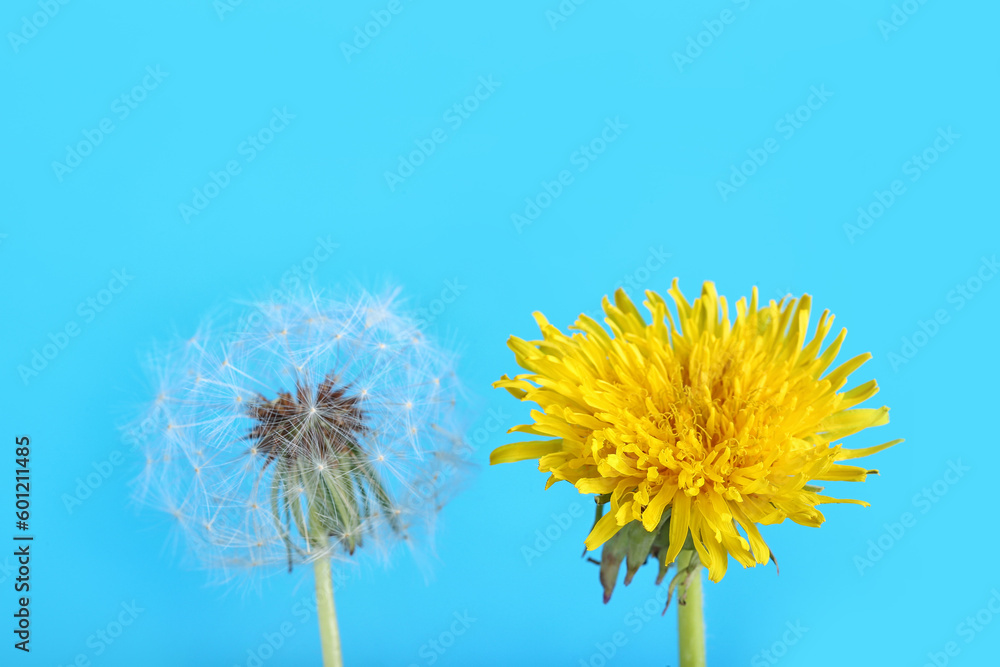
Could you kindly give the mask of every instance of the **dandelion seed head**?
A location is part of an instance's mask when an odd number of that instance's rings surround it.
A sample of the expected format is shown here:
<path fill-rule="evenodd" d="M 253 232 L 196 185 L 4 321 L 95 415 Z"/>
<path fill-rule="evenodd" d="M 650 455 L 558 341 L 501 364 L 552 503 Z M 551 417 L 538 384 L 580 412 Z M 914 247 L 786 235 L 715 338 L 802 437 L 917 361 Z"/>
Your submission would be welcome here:
<path fill-rule="evenodd" d="M 454 475 L 455 468 L 443 465 L 462 445 L 455 433 L 455 398 L 459 393 L 452 355 L 434 347 L 417 330 L 417 322 L 398 311 L 396 292 L 381 296 L 363 294 L 346 301 L 309 293 L 251 304 L 247 308 L 218 316 L 190 337 L 151 357 L 149 366 L 158 388 L 143 418 L 154 425 L 141 445 L 148 465 L 136 483 L 138 501 L 171 514 L 194 561 L 227 577 L 247 568 L 278 570 L 320 558 L 344 559 L 358 551 L 386 556 L 396 544 L 431 535 L 437 508 L 455 487 L 438 479 Z"/>

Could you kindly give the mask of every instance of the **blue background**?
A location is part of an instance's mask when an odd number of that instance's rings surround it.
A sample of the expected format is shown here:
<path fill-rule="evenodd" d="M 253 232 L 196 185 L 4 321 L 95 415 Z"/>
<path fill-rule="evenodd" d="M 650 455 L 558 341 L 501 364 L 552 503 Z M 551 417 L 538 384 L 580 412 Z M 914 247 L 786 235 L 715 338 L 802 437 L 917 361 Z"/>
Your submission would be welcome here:
<path fill-rule="evenodd" d="M 485 4 L 402 0 L 401 11 L 349 59 L 342 49 L 388 1 L 272 4 L 253 0 L 220 11 L 210 0 L 147 4 L 69 2 L 46 20 L 36 1 L 11 0 L 0 13 L 4 148 L 0 259 L 3 286 L 2 433 L 11 471 L 14 435 L 29 434 L 33 444 L 33 639 L 30 657 L 2 646 L 2 664 L 70 665 L 81 654 L 95 665 L 247 665 L 267 634 L 289 623 L 294 631 L 263 665 L 317 665 L 319 642 L 314 618 L 294 608 L 311 597 L 309 572 L 270 578 L 261 592 L 205 587 L 206 575 L 179 568 L 162 520 L 127 506 L 136 456 L 115 428 L 146 396 L 138 358 L 155 341 L 191 331 L 212 306 L 287 282 L 297 266 L 317 285 L 401 283 L 414 308 L 428 308 L 431 332 L 462 350 L 462 375 L 470 391 L 470 434 L 480 427 L 476 474 L 444 513 L 431 580 L 407 558 L 386 569 L 364 566 L 342 583 L 337 599 L 348 665 L 600 665 L 599 649 L 619 631 L 626 640 L 607 664 L 677 665 L 674 612 L 639 622 L 629 613 L 655 595 L 650 569 L 602 606 L 596 568 L 579 559 L 592 507 L 568 485 L 543 491 L 544 476 L 529 463 L 487 468 L 488 454 L 528 412 L 489 383 L 515 368 L 505 338 L 534 335 L 533 309 L 563 327 L 623 282 L 664 291 L 675 275 L 691 297 L 708 278 L 733 299 L 757 284 L 765 298 L 808 292 L 850 330 L 842 359 L 870 349 L 876 357 L 855 379 L 878 378 L 893 423 L 855 440 L 861 446 L 904 436 L 908 442 L 871 460 L 883 475 L 833 492 L 869 500 L 873 507 L 830 506 L 821 530 L 782 525 L 764 531 L 783 568 L 731 569 L 722 583 L 706 587 L 710 665 L 772 665 L 764 650 L 789 665 L 920 664 L 955 641 L 951 665 L 986 665 L 1000 648 L 1000 619 L 971 632 L 959 624 L 986 607 L 1000 581 L 995 569 L 996 376 L 995 338 L 1000 280 L 986 281 L 970 301 L 957 293 L 999 249 L 994 200 L 997 155 L 995 3 L 910 2 L 891 32 L 892 2 L 586 2 L 554 24 L 558 1 Z M 439 127 L 447 139 L 393 190 L 384 176 Z M 511 219 L 565 169 L 574 180 L 530 224 L 518 226 Z M 770 139 L 780 148 L 724 200 L 717 184 Z M 241 171 L 189 222 L 180 210 L 231 160 Z M 81 329 L 37 375 L 23 379 L 18 370 L 71 322 Z M 63 498 L 116 451 L 126 460 L 69 512 Z M 577 503 L 585 512 L 529 564 L 524 549 Z M 275 107 L 295 116 L 251 162 L 242 143 L 269 124 Z M 114 128 L 72 172 L 54 168 L 105 118 Z M 897 179 L 906 190 L 858 235 L 846 227 Z M 600 136 L 607 118 L 627 126 L 583 172 L 577 150 Z M 94 637 L 134 601 L 144 611 L 99 655 Z M 480 77 L 500 83 L 457 128 L 444 113 L 476 92 Z M 99 314 L 79 308 L 123 269 L 134 278 Z M 949 129 L 958 136 L 925 172 L 906 165 Z M 167 74 L 124 116 L 119 98 L 142 84 L 148 66 Z M 9 625 L 15 599 L 9 556 L 0 573 L 0 608 Z M 475 619 L 461 636 L 448 637 L 455 613 Z M 327 261 L 314 263 L 319 238 L 339 245 Z M 796 112 L 809 117 L 791 135 L 777 123 Z M 812 110 L 799 110 L 823 86 L 833 96 Z M 892 526 L 907 512 L 914 518 L 902 533 Z M 968 469 L 959 478 L 945 473 L 958 461 Z M 12 504 L 12 471 L 1 496 Z M 454 643 L 440 654 L 428 642 Z"/>

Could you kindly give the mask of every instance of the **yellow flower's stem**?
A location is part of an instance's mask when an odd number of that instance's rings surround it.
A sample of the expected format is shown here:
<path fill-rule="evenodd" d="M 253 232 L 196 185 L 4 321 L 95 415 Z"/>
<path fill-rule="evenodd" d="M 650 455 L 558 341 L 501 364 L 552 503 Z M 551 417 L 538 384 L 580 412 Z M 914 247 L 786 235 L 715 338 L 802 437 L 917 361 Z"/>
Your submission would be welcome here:
<path fill-rule="evenodd" d="M 680 667 L 706 667 L 705 631 L 703 614 L 702 567 L 694 550 L 684 550 L 677 559 L 678 573 L 689 567 L 693 558 L 697 562 L 694 572 L 690 578 L 690 584 L 686 592 L 686 604 L 678 605 L 679 661 Z"/>
<path fill-rule="evenodd" d="M 340 638 L 334 602 L 334 594 L 330 563 L 326 558 L 319 558 L 314 563 L 316 586 L 317 610 L 319 621 L 322 649 L 323 663 L 324 667 L 343 667 Z"/>

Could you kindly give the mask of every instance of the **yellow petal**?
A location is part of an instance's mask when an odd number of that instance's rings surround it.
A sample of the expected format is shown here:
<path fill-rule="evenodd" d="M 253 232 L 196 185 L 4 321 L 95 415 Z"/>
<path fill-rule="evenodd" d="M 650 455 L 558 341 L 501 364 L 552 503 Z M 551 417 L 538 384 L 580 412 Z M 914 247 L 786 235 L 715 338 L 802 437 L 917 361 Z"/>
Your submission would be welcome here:
<path fill-rule="evenodd" d="M 671 514 L 669 528 L 669 547 L 666 555 L 665 562 L 670 563 L 674 561 L 684 545 L 689 531 L 691 507 L 691 498 L 686 493 L 676 494 L 671 509 Z"/>
<path fill-rule="evenodd" d="M 616 520 L 614 513 L 608 512 L 597 522 L 585 541 L 586 548 L 591 551 L 601 546 L 617 533 L 621 529 Z"/>
<path fill-rule="evenodd" d="M 678 487 L 674 484 L 664 484 L 643 511 L 642 518 L 643 525 L 646 530 L 651 532 L 659 525 L 662 514 L 666 506 L 673 499 Z"/>
<path fill-rule="evenodd" d="M 829 481 L 850 481 L 861 482 L 865 481 L 867 474 L 874 472 L 867 469 L 855 466 L 834 465 L 825 473 L 813 478 L 814 480 Z"/>
<path fill-rule="evenodd" d="M 490 454 L 490 464 L 493 465 L 540 458 L 542 456 L 560 451 L 562 447 L 562 438 L 542 441 L 527 441 L 507 444 L 497 448 Z"/>
<path fill-rule="evenodd" d="M 897 439 L 883 444 L 871 447 L 853 450 L 847 449 L 841 449 L 836 456 L 836 460 L 848 460 L 866 457 L 905 441 L 902 439 Z"/>

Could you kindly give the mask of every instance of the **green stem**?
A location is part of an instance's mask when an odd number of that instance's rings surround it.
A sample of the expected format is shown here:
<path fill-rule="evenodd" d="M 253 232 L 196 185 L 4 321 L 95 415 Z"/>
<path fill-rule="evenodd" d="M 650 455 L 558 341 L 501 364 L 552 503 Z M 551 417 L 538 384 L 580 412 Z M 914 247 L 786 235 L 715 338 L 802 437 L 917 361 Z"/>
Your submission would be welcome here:
<path fill-rule="evenodd" d="M 326 558 L 319 558 L 314 563 L 316 586 L 317 610 L 319 621 L 322 649 L 323 663 L 324 667 L 343 667 L 340 638 L 334 602 L 334 594 L 330 563 Z"/>
<path fill-rule="evenodd" d="M 686 604 L 678 605 L 679 661 L 680 667 L 706 667 L 706 653 L 704 631 L 702 581 L 701 565 L 699 561 L 695 566 L 695 570 L 690 579 L 690 585 L 687 589 L 686 596 Z M 698 560 L 697 553 L 692 550 L 686 554 L 682 552 L 678 559 L 678 572 L 689 566 L 692 559 Z"/>

